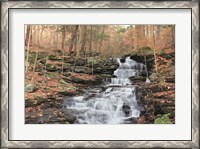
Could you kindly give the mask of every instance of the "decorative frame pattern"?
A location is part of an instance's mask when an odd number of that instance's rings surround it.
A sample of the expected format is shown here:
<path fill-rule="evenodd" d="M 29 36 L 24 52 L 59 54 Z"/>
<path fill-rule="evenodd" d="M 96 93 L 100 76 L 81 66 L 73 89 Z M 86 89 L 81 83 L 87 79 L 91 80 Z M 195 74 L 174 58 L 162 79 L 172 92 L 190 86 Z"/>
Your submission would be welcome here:
<path fill-rule="evenodd" d="M 161 147 L 170 148 L 174 147 L 179 148 L 199 148 L 199 66 L 199 14 L 199 3 L 196 1 L 188 1 L 190 2 L 183 1 L 159 2 L 127 1 L 120 2 L 112 1 L 83 1 L 85 2 L 66 1 L 59 2 L 53 1 L 45 1 L 41 2 L 31 1 L 17 1 L 7 1 L 2 2 L 1 11 L 1 69 L 1 132 L 1 148 L 40 148 L 73 148 L 78 147 L 93 148 L 97 147 L 102 148 L 134 148 L 132 147 L 138 148 L 145 147 L 147 148 L 152 147 L 163 148 Z M 9 141 L 8 134 L 8 82 L 8 46 L 8 34 L 9 36 L 8 23 L 9 19 L 8 18 L 9 8 L 188 8 L 192 9 L 192 98 L 192 140 L 190 141 L 22 141 Z"/>

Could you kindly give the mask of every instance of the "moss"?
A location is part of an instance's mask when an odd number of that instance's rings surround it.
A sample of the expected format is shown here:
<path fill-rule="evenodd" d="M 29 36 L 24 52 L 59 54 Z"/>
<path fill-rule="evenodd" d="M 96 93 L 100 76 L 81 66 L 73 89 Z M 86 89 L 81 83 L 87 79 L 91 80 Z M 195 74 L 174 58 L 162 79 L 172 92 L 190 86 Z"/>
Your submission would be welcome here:
<path fill-rule="evenodd" d="M 155 119 L 154 124 L 172 124 L 172 123 L 169 117 L 170 115 L 170 113 L 166 114 L 165 113 L 162 117 Z"/>
<path fill-rule="evenodd" d="M 29 62 L 33 64 L 35 61 L 35 57 L 36 59 L 37 52 L 29 52 Z M 37 60 L 45 58 L 47 56 L 47 52 L 38 52 Z M 25 54 L 25 60 L 27 56 L 27 50 Z"/>
<path fill-rule="evenodd" d="M 93 59 L 89 59 L 88 58 L 87 63 L 91 65 L 93 64 L 93 65 L 97 64 L 97 60 Z"/>

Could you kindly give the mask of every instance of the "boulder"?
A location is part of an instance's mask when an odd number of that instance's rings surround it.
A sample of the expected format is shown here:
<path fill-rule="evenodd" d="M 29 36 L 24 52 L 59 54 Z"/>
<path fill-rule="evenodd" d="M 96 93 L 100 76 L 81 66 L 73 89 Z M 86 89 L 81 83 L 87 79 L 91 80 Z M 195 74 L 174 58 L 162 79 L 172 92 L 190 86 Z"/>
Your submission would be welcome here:
<path fill-rule="evenodd" d="M 126 62 L 125 61 L 125 58 L 121 58 L 120 61 L 122 63 Z"/>
<path fill-rule="evenodd" d="M 61 95 L 68 96 L 73 96 L 77 94 L 77 92 L 70 91 L 72 92 L 66 91 L 58 91 L 57 93 Z"/>
<path fill-rule="evenodd" d="M 59 70 L 56 66 L 56 65 L 48 63 L 47 65 L 46 63 L 46 70 L 50 72 L 58 71 Z"/>
<path fill-rule="evenodd" d="M 79 73 L 92 74 L 92 69 L 91 69 L 87 67 L 80 66 L 76 66 L 74 70 L 74 72 Z"/>
<path fill-rule="evenodd" d="M 64 60 L 65 63 L 74 64 L 75 60 L 75 58 L 74 57 L 66 56 L 65 55 Z"/>
<path fill-rule="evenodd" d="M 27 84 L 25 87 L 25 92 L 30 93 L 37 90 L 38 88 L 33 84 Z"/>
<path fill-rule="evenodd" d="M 65 63 L 63 64 L 63 66 L 62 66 L 62 64 L 58 64 L 59 67 L 58 68 L 60 69 L 60 71 L 62 71 L 62 69 L 63 69 L 63 72 L 66 72 L 66 71 L 72 71 L 73 67 L 71 64 Z M 63 68 L 62 68 L 63 67 Z"/>
<path fill-rule="evenodd" d="M 61 61 L 62 59 L 61 58 L 57 58 L 56 55 L 49 55 L 48 59 L 54 61 Z"/>
<path fill-rule="evenodd" d="M 76 59 L 75 65 L 78 66 L 83 66 L 87 64 L 87 60 L 82 58 L 77 58 L 79 59 Z"/>
<path fill-rule="evenodd" d="M 74 123 L 75 122 L 77 118 L 74 114 L 70 112 L 66 109 L 62 109 L 62 111 L 67 122 L 72 123 Z"/>
<path fill-rule="evenodd" d="M 146 77 L 140 76 L 132 76 L 134 77 L 130 77 L 129 79 L 134 82 L 135 81 L 142 81 L 142 82 L 146 81 Z"/>
<path fill-rule="evenodd" d="M 38 100 L 30 99 L 25 99 L 25 107 L 33 107 L 38 105 Z"/>
<path fill-rule="evenodd" d="M 129 116 L 131 112 L 131 109 L 129 105 L 125 103 L 124 103 L 122 107 L 122 109 L 125 114 L 125 116 Z"/>

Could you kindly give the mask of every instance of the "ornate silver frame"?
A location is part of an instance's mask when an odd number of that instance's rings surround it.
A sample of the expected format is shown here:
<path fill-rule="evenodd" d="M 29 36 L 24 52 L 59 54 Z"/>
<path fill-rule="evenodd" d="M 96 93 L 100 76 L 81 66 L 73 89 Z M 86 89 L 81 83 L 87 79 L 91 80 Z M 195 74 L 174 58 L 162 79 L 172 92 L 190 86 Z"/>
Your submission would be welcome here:
<path fill-rule="evenodd" d="M 199 66 L 199 9 L 199 5 L 198 1 L 188 1 L 155 2 L 147 1 L 149 2 L 139 1 L 125 1 L 121 2 L 111 1 L 87 1 L 83 2 L 67 1 L 45 1 L 41 2 L 31 1 L 3 1 L 1 7 L 1 59 L 1 119 L 1 148 L 66 148 L 73 148 L 77 147 L 94 148 L 98 147 L 99 148 L 147 148 L 152 147 L 163 148 L 161 147 L 170 148 L 174 147 L 177 148 L 199 148 Z M 22 141 L 9 141 L 8 134 L 8 16 L 9 8 L 188 8 L 192 10 L 192 140 L 190 141 L 138 141 L 74 141 Z"/>

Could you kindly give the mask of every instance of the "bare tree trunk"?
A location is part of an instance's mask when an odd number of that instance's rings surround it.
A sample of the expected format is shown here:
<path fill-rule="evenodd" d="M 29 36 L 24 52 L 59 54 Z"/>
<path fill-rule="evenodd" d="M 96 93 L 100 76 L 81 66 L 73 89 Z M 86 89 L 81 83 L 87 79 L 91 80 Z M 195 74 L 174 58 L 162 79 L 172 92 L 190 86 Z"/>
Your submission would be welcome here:
<path fill-rule="evenodd" d="M 37 25 L 37 38 L 36 42 L 37 44 L 37 48 L 39 46 L 39 42 L 40 30 L 40 25 Z"/>
<path fill-rule="evenodd" d="M 74 48 L 74 54 L 76 57 L 77 53 L 77 46 L 78 34 L 77 35 L 75 39 Z"/>
<path fill-rule="evenodd" d="M 42 35 L 43 37 L 43 32 L 44 28 L 45 27 L 41 26 L 41 30 L 39 38 L 39 46 L 42 47 L 41 43 L 43 42 L 41 42 L 43 39 Z"/>
<path fill-rule="evenodd" d="M 66 33 L 65 26 L 63 26 L 62 31 L 62 49 L 64 52 L 65 45 L 65 41 Z"/>
<path fill-rule="evenodd" d="M 56 46 L 56 42 L 57 40 L 56 39 L 57 35 L 56 37 L 57 29 L 57 24 L 54 28 L 53 37 L 53 47 L 54 49 L 57 48 Z"/>
<path fill-rule="evenodd" d="M 132 50 L 136 49 L 134 47 L 134 39 L 133 26 L 131 29 L 131 50 Z"/>
<path fill-rule="evenodd" d="M 63 26 L 63 30 L 62 35 L 63 33 L 62 38 L 62 48 L 63 52 L 62 59 L 62 69 L 61 74 L 63 75 L 64 61 L 64 56 L 65 48 L 64 50 L 65 46 L 65 38 L 66 28 L 67 27 Z"/>
<path fill-rule="evenodd" d="M 149 26 L 145 25 L 145 46 L 149 45 L 148 44 L 147 42 L 148 34 L 148 27 Z"/>
<path fill-rule="evenodd" d="M 29 25 L 27 25 L 26 32 L 25 45 L 26 46 L 28 46 L 28 42 L 29 42 L 29 46 L 30 46 L 29 35 L 31 32 L 31 26 Z"/>
<path fill-rule="evenodd" d="M 139 47 L 139 26 L 137 24 L 136 27 L 137 39 L 136 37 L 137 41 L 137 44 L 136 49 L 140 48 Z"/>
<path fill-rule="evenodd" d="M 80 51 L 80 54 L 83 55 L 86 53 L 86 40 L 87 36 L 86 32 L 87 28 L 87 25 L 84 25 L 83 28 L 83 34 L 82 43 Z"/>
<path fill-rule="evenodd" d="M 101 36 L 101 40 L 99 44 L 98 52 L 100 53 L 102 46 L 103 39 L 104 31 L 104 27 L 105 29 L 104 25 L 102 31 Z"/>
<path fill-rule="evenodd" d="M 34 62 L 33 71 L 31 81 L 32 83 L 34 81 L 33 78 L 36 66 L 38 55 L 38 50 L 37 48 L 36 55 Z"/>
<path fill-rule="evenodd" d="M 172 31 L 171 32 L 173 45 L 173 48 L 175 48 L 175 25 L 172 25 L 171 28 Z"/>
<path fill-rule="evenodd" d="M 32 32 L 33 40 L 33 46 L 35 49 L 37 37 L 36 32 L 36 25 L 34 25 L 32 26 L 32 30 L 33 34 Z"/>
<path fill-rule="evenodd" d="M 154 55 L 155 67 L 156 73 L 158 73 L 157 62 L 156 49 L 156 45 L 155 34 L 154 29 L 155 29 L 153 24 L 153 43 Z"/>
<path fill-rule="evenodd" d="M 32 28 L 31 30 L 31 26 L 28 27 L 30 28 L 29 31 L 28 36 L 29 34 L 28 38 L 27 45 L 27 52 L 26 63 L 25 64 L 26 66 L 25 69 L 26 67 L 25 72 L 27 72 L 29 64 L 28 59 L 29 61 L 29 56 L 30 46 L 31 32 Z"/>
<path fill-rule="evenodd" d="M 91 54 L 92 50 L 92 39 L 93 29 L 91 24 L 90 29 L 90 36 L 89 47 L 89 51 Z"/>
<path fill-rule="evenodd" d="M 71 40 L 69 48 L 69 54 L 72 55 L 74 53 L 76 53 L 75 49 L 76 51 L 75 47 L 73 52 L 73 47 L 75 44 L 76 39 L 77 37 L 77 33 L 79 26 L 80 25 L 76 25 L 74 30 L 71 35 Z"/>

